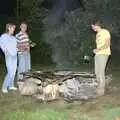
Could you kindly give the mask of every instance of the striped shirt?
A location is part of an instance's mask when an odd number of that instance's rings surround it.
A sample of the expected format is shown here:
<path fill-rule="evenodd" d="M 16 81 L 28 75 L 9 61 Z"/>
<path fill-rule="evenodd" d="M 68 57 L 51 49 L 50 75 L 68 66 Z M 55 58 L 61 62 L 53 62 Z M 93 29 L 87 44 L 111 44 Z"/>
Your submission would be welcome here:
<path fill-rule="evenodd" d="M 27 33 L 24 33 L 20 31 L 17 35 L 16 33 L 16 37 L 18 40 L 17 44 L 19 51 L 23 51 L 22 52 L 28 49 L 29 49 L 30 43 L 29 45 L 30 42 L 29 37 Z"/>

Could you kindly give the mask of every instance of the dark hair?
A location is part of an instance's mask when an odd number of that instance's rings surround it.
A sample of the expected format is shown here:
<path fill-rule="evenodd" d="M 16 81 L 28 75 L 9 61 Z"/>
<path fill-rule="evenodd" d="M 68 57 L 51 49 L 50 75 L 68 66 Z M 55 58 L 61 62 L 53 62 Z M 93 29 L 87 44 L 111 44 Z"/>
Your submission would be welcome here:
<path fill-rule="evenodd" d="M 12 23 L 8 23 L 7 25 L 6 23 L 6 30 L 5 31 L 6 33 L 9 32 L 9 28 L 15 26 L 16 26 L 16 25 Z"/>
<path fill-rule="evenodd" d="M 103 27 L 103 24 L 99 21 L 101 20 L 96 20 L 95 22 L 94 20 L 92 24 L 95 25 L 102 27 Z"/>
<path fill-rule="evenodd" d="M 20 25 L 24 24 L 27 25 L 27 22 L 23 21 L 25 22 L 21 22 Z"/>

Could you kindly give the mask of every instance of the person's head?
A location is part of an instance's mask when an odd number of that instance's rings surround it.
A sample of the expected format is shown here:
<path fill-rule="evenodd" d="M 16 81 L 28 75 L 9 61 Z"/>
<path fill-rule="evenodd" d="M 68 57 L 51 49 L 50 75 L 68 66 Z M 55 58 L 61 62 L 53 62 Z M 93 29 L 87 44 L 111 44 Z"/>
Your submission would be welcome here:
<path fill-rule="evenodd" d="M 6 33 L 13 34 L 15 30 L 16 26 L 16 25 L 12 23 L 8 23 L 7 25 L 6 23 Z"/>
<path fill-rule="evenodd" d="M 27 24 L 24 22 L 23 21 L 20 25 L 20 28 L 22 32 L 26 32 L 27 30 Z"/>
<path fill-rule="evenodd" d="M 98 32 L 101 30 L 102 26 L 99 21 L 96 22 L 91 25 L 93 31 Z"/>

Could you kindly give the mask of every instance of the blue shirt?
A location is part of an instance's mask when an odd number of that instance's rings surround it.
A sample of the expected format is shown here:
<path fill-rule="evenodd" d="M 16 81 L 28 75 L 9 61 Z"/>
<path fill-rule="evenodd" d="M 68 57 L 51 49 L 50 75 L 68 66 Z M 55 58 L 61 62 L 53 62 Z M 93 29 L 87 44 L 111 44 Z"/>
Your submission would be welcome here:
<path fill-rule="evenodd" d="M 12 35 L 5 33 L 1 35 L 0 40 L 0 46 L 6 56 L 7 55 L 16 56 L 17 54 L 17 39 Z"/>

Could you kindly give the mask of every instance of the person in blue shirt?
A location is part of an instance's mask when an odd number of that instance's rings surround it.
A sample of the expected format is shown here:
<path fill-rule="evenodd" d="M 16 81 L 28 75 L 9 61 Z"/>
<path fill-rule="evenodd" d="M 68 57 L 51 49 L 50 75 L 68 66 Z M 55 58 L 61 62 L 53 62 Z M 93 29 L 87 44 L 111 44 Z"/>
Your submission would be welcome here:
<path fill-rule="evenodd" d="M 17 66 L 17 39 L 13 36 L 15 29 L 16 26 L 14 24 L 10 23 L 9 23 L 7 24 L 6 25 L 6 32 L 1 35 L 0 38 L 0 47 L 4 53 L 5 55 L 5 61 L 7 70 L 7 74 L 4 80 L 2 87 L 2 92 L 4 93 L 8 93 L 8 90 L 17 90 L 17 89 L 14 85 L 14 80 L 16 72 Z"/>

